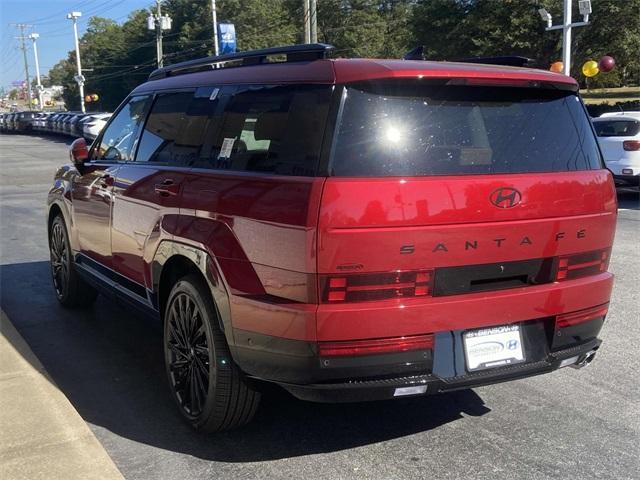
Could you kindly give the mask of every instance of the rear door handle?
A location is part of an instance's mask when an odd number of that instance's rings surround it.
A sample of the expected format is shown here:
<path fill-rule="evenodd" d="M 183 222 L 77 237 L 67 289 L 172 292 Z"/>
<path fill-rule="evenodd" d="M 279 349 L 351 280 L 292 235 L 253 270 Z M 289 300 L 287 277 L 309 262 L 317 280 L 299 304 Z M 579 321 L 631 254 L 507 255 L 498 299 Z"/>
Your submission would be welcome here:
<path fill-rule="evenodd" d="M 154 192 L 162 196 L 177 196 L 180 188 L 180 184 L 176 184 L 172 179 L 165 179 L 161 184 L 155 184 L 154 188 Z"/>

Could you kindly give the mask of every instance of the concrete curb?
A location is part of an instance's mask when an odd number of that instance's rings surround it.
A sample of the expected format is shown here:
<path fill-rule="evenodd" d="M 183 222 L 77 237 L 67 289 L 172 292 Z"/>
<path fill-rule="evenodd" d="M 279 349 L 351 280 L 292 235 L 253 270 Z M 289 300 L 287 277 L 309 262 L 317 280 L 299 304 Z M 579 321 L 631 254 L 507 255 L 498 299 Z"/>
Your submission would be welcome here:
<path fill-rule="evenodd" d="M 61 479 L 70 480 L 122 480 L 123 477 L 107 453 L 69 401 L 48 376 L 42 365 L 12 324 L 4 312 L 0 310 L 0 433 L 0 477 L 15 480 Z"/>

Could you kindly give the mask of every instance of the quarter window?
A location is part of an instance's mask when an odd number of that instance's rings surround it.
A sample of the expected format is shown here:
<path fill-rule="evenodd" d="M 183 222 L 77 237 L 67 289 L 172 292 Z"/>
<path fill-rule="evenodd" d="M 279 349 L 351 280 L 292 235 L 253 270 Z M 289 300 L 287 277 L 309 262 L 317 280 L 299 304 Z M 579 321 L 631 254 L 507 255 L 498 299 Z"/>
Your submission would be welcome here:
<path fill-rule="evenodd" d="M 331 86 L 261 86 L 263 87 L 245 87 L 230 98 L 225 108 L 221 127 L 215 143 L 213 168 L 240 171 L 262 172 L 283 175 L 314 176 L 318 164 L 331 91 Z"/>

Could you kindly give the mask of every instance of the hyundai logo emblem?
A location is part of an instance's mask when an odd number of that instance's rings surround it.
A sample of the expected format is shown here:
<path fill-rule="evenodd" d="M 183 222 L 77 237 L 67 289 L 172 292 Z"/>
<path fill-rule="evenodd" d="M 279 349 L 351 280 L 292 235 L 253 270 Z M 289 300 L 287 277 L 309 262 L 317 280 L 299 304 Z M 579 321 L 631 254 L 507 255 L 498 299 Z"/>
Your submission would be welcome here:
<path fill-rule="evenodd" d="M 511 208 L 519 204 L 521 200 L 521 193 L 517 190 L 513 188 L 507 187 L 503 187 L 495 190 L 490 196 L 490 200 L 492 204 L 499 208 Z"/>

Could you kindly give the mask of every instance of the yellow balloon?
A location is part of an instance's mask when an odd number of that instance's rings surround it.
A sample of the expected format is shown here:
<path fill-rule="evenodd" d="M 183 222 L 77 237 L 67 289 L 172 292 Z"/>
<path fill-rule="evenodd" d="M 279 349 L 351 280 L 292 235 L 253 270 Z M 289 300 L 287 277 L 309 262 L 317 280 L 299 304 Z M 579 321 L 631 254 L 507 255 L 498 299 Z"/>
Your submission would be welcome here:
<path fill-rule="evenodd" d="M 563 69 L 563 62 L 559 61 L 552 63 L 550 67 L 550 71 L 553 72 L 558 73 L 562 73 Z"/>
<path fill-rule="evenodd" d="M 598 65 L 599 64 L 595 61 L 592 60 L 585 62 L 582 67 L 582 73 L 587 77 L 592 77 L 596 76 L 599 72 L 600 71 Z"/>

